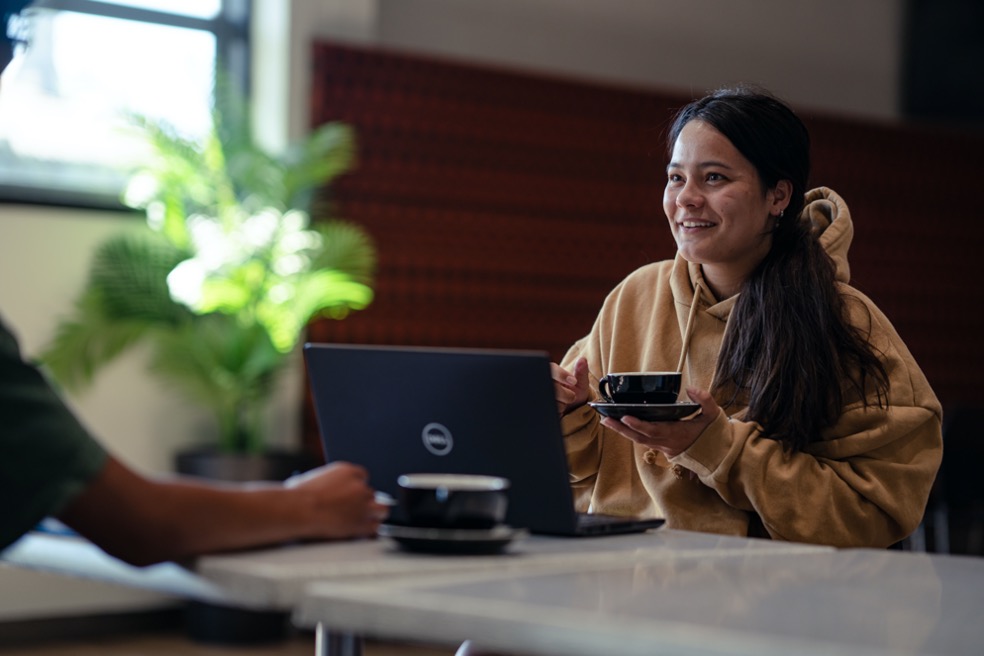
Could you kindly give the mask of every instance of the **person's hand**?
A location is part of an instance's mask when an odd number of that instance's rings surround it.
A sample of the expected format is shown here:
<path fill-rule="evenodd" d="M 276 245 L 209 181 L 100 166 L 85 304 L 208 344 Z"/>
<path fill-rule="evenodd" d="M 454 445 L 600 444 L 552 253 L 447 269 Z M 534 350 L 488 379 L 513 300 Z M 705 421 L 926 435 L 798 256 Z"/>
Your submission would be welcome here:
<path fill-rule="evenodd" d="M 688 388 L 687 393 L 690 399 L 701 405 L 701 412 L 692 418 L 673 422 L 648 422 L 628 415 L 620 420 L 605 417 L 601 422 L 602 425 L 643 446 L 663 452 L 669 458 L 678 455 L 691 446 L 703 431 L 720 413 L 721 409 L 708 392 L 697 388 Z"/>
<path fill-rule="evenodd" d="M 589 397 L 589 381 L 587 360 L 583 357 L 576 359 L 572 373 L 566 370 L 555 363 L 551 363 L 551 370 L 554 383 L 555 395 L 559 414 L 562 416 L 586 403 Z"/>
<path fill-rule="evenodd" d="M 368 474 L 363 467 L 345 462 L 335 462 L 290 478 L 283 484 L 288 488 L 297 492 L 301 498 L 300 502 L 311 513 L 307 520 L 312 522 L 313 537 L 327 539 L 362 537 L 374 535 L 380 523 L 388 516 L 389 506 L 377 502 L 374 490 L 368 484 Z"/>

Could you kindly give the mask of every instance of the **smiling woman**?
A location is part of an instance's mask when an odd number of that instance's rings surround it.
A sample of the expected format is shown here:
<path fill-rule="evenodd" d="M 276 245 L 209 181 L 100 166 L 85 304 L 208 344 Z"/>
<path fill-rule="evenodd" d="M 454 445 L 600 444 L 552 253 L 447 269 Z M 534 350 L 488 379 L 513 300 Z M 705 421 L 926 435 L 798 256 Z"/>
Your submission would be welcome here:
<path fill-rule="evenodd" d="M 24 50 L 3 75 L 4 94 L 0 97 L 0 196 L 8 199 L 115 207 L 131 165 L 145 154 L 140 140 L 128 127 L 127 116 L 137 114 L 172 123 L 177 131 L 192 138 L 206 134 L 209 126 L 210 100 L 217 58 L 234 49 L 245 66 L 246 14 L 232 15 L 222 0 L 177 3 L 145 0 L 94 2 L 87 0 L 54 0 L 23 13 L 18 22 Z"/>
<path fill-rule="evenodd" d="M 663 207 L 679 249 L 674 260 L 647 265 L 631 274 L 609 295 L 590 334 L 576 343 L 553 372 L 574 484 L 582 504 L 598 512 L 663 516 L 670 527 L 841 546 L 889 546 L 910 534 L 921 520 L 941 456 L 941 408 L 925 377 L 887 318 L 867 297 L 849 285 L 847 255 L 854 229 L 845 201 L 823 187 L 808 192 L 809 138 L 803 123 L 785 104 L 765 92 L 739 89 L 717 91 L 682 108 L 669 132 L 670 157 Z M 633 417 L 600 417 L 592 407 L 598 378 L 611 371 L 666 371 L 682 368 L 682 387 L 702 412 L 678 421 L 646 421 Z"/>

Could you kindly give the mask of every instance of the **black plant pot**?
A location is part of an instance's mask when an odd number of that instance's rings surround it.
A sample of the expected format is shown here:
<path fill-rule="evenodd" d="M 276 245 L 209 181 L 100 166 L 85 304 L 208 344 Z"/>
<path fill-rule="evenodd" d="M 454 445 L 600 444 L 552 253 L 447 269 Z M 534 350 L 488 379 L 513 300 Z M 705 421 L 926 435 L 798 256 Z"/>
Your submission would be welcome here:
<path fill-rule="evenodd" d="M 224 645 L 240 645 L 270 643 L 285 640 L 290 632 L 289 613 L 278 611 L 258 611 L 203 602 L 189 602 L 185 607 L 185 626 L 188 636 L 197 642 Z M 306 471 L 321 464 L 314 457 L 300 452 L 270 451 L 259 455 L 224 453 L 216 449 L 202 448 L 176 454 L 176 469 L 180 474 L 229 482 L 268 481 L 282 481 L 294 474 Z"/>

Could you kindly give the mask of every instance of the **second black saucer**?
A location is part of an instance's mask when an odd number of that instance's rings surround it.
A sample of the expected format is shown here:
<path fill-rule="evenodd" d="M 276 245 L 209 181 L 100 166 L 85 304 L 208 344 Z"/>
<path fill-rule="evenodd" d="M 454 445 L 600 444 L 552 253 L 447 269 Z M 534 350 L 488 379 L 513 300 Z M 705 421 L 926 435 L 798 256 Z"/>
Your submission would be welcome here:
<path fill-rule="evenodd" d="M 700 404 L 689 402 L 680 402 L 668 404 L 625 404 L 602 402 L 589 402 L 589 405 L 602 415 L 616 419 L 620 419 L 625 416 L 632 416 L 647 421 L 675 421 L 693 414 L 700 410 Z"/>

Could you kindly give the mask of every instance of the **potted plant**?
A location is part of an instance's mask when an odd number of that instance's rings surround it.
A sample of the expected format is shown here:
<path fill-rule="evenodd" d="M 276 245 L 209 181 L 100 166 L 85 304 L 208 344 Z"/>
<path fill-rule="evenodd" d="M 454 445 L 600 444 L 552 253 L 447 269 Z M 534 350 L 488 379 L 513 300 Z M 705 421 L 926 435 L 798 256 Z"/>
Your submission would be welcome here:
<path fill-rule="evenodd" d="M 261 455 L 266 449 L 261 420 L 267 401 L 309 321 L 316 316 L 342 317 L 371 303 L 376 252 L 370 237 L 358 226 L 331 218 L 327 203 L 312 203 L 313 194 L 354 164 L 354 135 L 346 124 L 328 123 L 278 157 L 263 150 L 253 139 L 248 105 L 231 88 L 217 89 L 212 129 L 204 139 L 194 140 L 179 135 L 166 124 L 135 117 L 134 124 L 146 138 L 152 157 L 131 177 L 123 202 L 146 213 L 146 229 L 109 238 L 95 252 L 85 287 L 41 359 L 57 382 L 72 391 L 88 384 L 101 368 L 137 342 L 151 344 L 150 372 L 193 401 L 209 409 L 216 420 L 215 450 L 227 454 Z"/>

